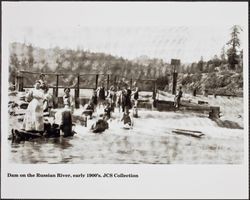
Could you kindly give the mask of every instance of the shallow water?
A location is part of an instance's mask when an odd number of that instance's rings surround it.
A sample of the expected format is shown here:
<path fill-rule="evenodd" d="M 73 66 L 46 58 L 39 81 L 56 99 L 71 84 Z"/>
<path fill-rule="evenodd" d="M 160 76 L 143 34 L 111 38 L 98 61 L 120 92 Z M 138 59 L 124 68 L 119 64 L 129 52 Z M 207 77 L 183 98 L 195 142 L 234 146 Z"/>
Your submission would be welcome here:
<path fill-rule="evenodd" d="M 163 112 L 143 110 L 139 110 L 139 118 L 134 118 L 134 125 L 133 129 L 127 130 L 123 129 L 119 121 L 121 113 L 117 109 L 109 123 L 110 128 L 102 134 L 94 134 L 90 132 L 90 126 L 96 119 L 89 120 L 87 128 L 76 124 L 75 130 L 77 134 L 70 138 L 42 139 L 22 142 L 18 144 L 9 142 L 9 161 L 13 163 L 76 163 L 80 164 L 83 163 L 90 164 L 94 163 L 103 164 L 135 164 L 139 163 L 146 164 L 239 164 L 243 162 L 243 153 L 244 147 L 243 143 L 244 135 L 243 129 L 231 129 L 219 126 L 216 122 L 209 119 L 205 116 L 196 114 L 173 112 Z M 201 131 L 206 135 L 201 138 L 199 138 L 171 133 L 175 128 Z M 13 117 L 10 126 L 15 124 Z"/>

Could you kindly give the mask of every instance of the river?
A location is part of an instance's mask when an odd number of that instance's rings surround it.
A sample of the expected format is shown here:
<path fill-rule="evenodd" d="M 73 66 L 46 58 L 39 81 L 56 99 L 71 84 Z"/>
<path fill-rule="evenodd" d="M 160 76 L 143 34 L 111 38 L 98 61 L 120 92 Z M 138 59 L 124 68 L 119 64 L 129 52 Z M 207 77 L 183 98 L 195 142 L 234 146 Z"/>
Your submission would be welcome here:
<path fill-rule="evenodd" d="M 139 109 L 139 118 L 134 118 L 134 125 L 133 129 L 127 130 L 123 129 L 119 120 L 121 114 L 117 109 L 113 114 L 113 118 L 109 123 L 109 129 L 101 134 L 94 134 L 89 130 L 91 125 L 96 119 L 95 117 L 88 121 L 88 127 L 83 127 L 77 124 L 75 127 L 76 134 L 72 137 L 68 138 L 40 139 L 16 143 L 8 142 L 9 162 L 24 164 L 38 163 L 61 164 L 65 163 L 90 164 L 240 164 L 243 162 L 244 150 L 244 132 L 242 128 L 228 127 L 221 126 L 221 124 L 212 120 L 201 114 L 174 112 L 162 112 Z M 178 128 L 201 131 L 205 134 L 202 138 L 198 138 L 182 135 L 177 135 L 171 131 Z M 11 117 L 9 122 L 10 128 L 17 125 L 17 119 Z"/>

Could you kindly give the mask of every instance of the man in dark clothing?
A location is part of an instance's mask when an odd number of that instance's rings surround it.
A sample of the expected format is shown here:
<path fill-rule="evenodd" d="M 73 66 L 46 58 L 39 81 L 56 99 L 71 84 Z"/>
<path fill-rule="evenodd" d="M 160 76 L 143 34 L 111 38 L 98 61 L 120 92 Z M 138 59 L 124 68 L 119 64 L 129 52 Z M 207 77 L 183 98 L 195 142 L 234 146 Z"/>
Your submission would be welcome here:
<path fill-rule="evenodd" d="M 135 92 L 133 94 L 134 99 L 133 114 L 134 117 L 138 117 L 138 110 L 137 110 L 139 95 L 139 90 L 137 86 L 135 89 Z"/>
<path fill-rule="evenodd" d="M 60 126 L 60 128 L 64 134 L 63 136 L 65 137 L 69 136 L 73 136 L 74 134 L 72 130 L 72 115 L 70 110 L 68 106 L 66 104 L 65 109 L 62 113 L 62 122 Z"/>
<path fill-rule="evenodd" d="M 94 110 L 96 106 L 97 106 L 98 100 L 97 94 L 95 90 L 94 89 L 91 99 L 91 104 L 92 102 L 94 106 Z"/>
<path fill-rule="evenodd" d="M 182 93 L 182 88 L 180 85 L 178 93 L 175 98 L 175 107 L 178 108 L 180 107 L 180 102 L 183 92 Z"/>
<path fill-rule="evenodd" d="M 99 90 L 99 99 L 101 100 L 105 100 L 105 87 L 103 86 L 101 86 Z"/>
<path fill-rule="evenodd" d="M 129 86 L 126 90 L 125 103 L 125 107 L 128 107 L 126 108 L 131 109 L 132 108 L 131 97 L 132 92 Z"/>

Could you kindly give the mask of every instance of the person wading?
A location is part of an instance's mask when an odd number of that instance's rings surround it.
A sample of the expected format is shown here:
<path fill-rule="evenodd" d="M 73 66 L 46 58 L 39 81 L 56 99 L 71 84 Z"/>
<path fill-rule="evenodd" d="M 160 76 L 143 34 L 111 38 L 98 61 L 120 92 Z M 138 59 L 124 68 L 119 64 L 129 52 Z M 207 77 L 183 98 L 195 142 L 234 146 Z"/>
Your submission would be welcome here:
<path fill-rule="evenodd" d="M 180 107 L 180 102 L 183 94 L 182 89 L 182 88 L 180 85 L 178 93 L 175 97 L 175 107 L 178 108 Z"/>
<path fill-rule="evenodd" d="M 27 109 L 24 117 L 22 129 L 26 131 L 37 132 L 38 132 L 42 133 L 44 130 L 43 103 L 44 97 L 44 93 L 42 89 L 41 88 L 41 83 L 38 81 L 37 80 L 34 86 L 34 89 L 29 92 L 26 97 L 28 102 L 30 102 Z"/>

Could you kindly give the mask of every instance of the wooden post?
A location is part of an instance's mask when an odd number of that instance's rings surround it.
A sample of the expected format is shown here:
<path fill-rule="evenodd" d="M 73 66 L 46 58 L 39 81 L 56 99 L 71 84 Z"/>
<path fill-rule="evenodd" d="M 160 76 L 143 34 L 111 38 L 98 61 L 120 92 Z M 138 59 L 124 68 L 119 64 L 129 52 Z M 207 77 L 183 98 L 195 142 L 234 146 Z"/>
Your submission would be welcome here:
<path fill-rule="evenodd" d="M 56 97 L 56 89 L 53 85 L 53 97 Z"/>
<path fill-rule="evenodd" d="M 80 100 L 79 101 L 80 87 L 80 76 L 78 73 L 77 80 L 77 86 L 75 90 L 75 108 L 79 108 L 79 104 Z"/>
<path fill-rule="evenodd" d="M 178 59 L 171 59 L 171 64 L 173 67 L 173 81 L 172 90 L 172 94 L 174 94 L 175 96 L 176 92 L 177 80 L 178 73 L 177 72 L 177 66 L 180 66 L 181 61 Z"/>
<path fill-rule="evenodd" d="M 178 73 L 176 72 L 175 72 L 173 74 L 173 81 L 172 94 L 174 94 L 175 96 L 176 92 L 177 80 Z"/>
<path fill-rule="evenodd" d="M 99 75 L 97 73 L 96 75 L 96 85 L 95 89 L 97 89 L 98 85 L 98 79 Z"/>
<path fill-rule="evenodd" d="M 109 88 L 109 73 L 107 76 L 107 91 Z"/>
<path fill-rule="evenodd" d="M 17 84 L 19 93 L 21 91 L 23 91 L 23 77 L 19 76 L 17 76 Z"/>
<path fill-rule="evenodd" d="M 24 77 L 21 77 L 21 91 L 24 91 L 24 88 L 23 90 L 24 86 Z"/>
<path fill-rule="evenodd" d="M 57 73 L 56 78 L 56 83 L 55 96 L 58 97 L 58 91 L 59 79 L 59 75 Z"/>
<path fill-rule="evenodd" d="M 15 88 L 19 91 L 20 91 L 19 88 L 20 88 L 19 85 L 19 76 L 16 76 L 16 84 L 17 88 Z"/>

